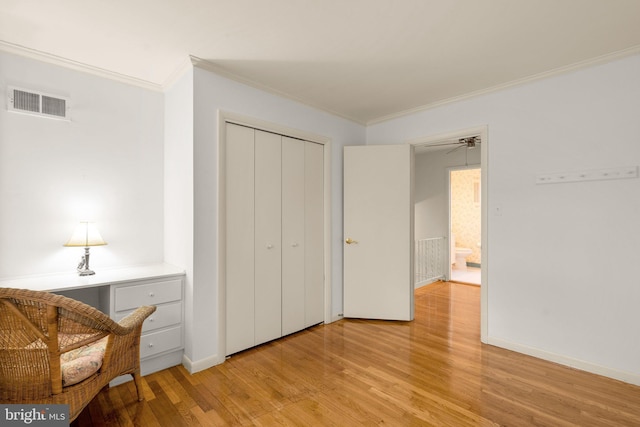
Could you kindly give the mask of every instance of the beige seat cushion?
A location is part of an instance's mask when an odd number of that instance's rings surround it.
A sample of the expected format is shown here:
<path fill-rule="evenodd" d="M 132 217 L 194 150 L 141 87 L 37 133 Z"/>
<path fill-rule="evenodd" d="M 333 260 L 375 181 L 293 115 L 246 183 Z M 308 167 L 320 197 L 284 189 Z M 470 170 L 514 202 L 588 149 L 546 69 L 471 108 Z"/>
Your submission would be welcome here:
<path fill-rule="evenodd" d="M 78 348 L 65 353 L 61 354 L 60 358 L 62 375 L 62 383 L 63 387 L 72 385 L 80 382 L 89 377 L 98 371 L 102 365 L 103 360 L 107 343 L 108 337 L 105 337 L 95 342 Z"/>

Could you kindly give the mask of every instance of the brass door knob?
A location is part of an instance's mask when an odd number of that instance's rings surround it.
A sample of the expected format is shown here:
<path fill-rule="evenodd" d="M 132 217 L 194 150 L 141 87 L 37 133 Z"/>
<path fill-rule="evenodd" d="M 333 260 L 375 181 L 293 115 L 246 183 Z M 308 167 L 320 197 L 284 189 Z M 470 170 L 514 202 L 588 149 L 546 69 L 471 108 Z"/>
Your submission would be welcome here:
<path fill-rule="evenodd" d="M 357 244 L 358 242 L 350 238 L 347 238 L 345 241 L 345 243 L 350 244 Z"/>

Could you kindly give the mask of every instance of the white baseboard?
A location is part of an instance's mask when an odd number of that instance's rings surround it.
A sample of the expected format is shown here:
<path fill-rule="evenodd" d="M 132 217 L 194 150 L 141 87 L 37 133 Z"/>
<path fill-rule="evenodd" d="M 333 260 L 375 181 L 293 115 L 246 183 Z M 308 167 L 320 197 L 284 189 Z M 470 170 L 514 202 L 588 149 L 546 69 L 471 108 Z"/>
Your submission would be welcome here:
<path fill-rule="evenodd" d="M 443 281 L 446 279 L 443 277 L 439 278 L 437 278 L 435 279 L 417 282 L 415 282 L 414 287 L 414 289 L 416 289 L 435 283 L 439 281 Z"/>
<path fill-rule="evenodd" d="M 499 347 L 514 351 L 541 359 L 564 365 L 570 367 L 603 376 L 640 386 L 640 374 L 637 374 L 606 367 L 589 362 L 550 352 L 533 347 L 522 345 L 498 338 L 493 337 L 489 337 L 487 343 Z"/>
<path fill-rule="evenodd" d="M 336 321 L 344 319 L 342 314 L 337 314 L 339 315 L 335 315 L 331 318 L 330 323 L 336 322 Z"/>
<path fill-rule="evenodd" d="M 182 363 L 189 373 L 193 374 L 195 373 L 223 363 L 225 361 L 225 357 L 221 357 L 217 355 L 214 355 L 197 361 L 193 361 L 184 354 L 182 358 Z"/>

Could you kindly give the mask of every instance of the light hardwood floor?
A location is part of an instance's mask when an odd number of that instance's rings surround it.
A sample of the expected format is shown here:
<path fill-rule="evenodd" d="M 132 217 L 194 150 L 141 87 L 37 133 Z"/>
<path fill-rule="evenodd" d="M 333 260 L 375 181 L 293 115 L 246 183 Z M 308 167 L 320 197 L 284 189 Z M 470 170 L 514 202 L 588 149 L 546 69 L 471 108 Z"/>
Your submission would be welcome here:
<path fill-rule="evenodd" d="M 233 356 L 223 364 L 192 375 L 177 367 L 144 377 L 146 402 L 137 403 L 132 382 L 103 391 L 73 423 L 78 426 L 198 426 L 231 425 L 288 426 L 347 426 L 370 425 L 409 426 L 640 426 L 640 387 L 634 386 L 483 344 L 479 340 L 479 287 L 450 283 L 437 283 L 419 289 L 416 293 L 416 320 L 411 322 L 344 320 L 325 326 L 321 325 Z"/>

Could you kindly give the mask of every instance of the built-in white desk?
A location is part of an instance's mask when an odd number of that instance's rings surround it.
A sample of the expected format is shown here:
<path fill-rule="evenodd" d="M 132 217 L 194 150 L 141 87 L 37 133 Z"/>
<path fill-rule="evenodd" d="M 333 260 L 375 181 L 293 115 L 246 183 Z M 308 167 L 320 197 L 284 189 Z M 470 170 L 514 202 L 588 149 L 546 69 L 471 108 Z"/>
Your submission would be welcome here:
<path fill-rule="evenodd" d="M 146 375 L 181 363 L 184 345 L 184 289 L 185 273 L 183 269 L 169 264 L 155 264 L 123 268 L 98 269 L 95 275 L 81 277 L 76 273 L 25 276 L 13 278 L 0 279 L 0 287 L 27 289 L 52 292 L 70 297 L 96 307 L 118 322 L 138 307 L 144 305 L 154 305 L 158 308 L 143 324 L 141 343 L 141 374 Z M 128 376 L 112 382 L 112 385 L 125 381 Z"/>

